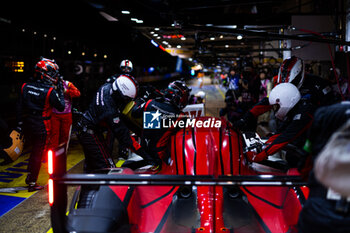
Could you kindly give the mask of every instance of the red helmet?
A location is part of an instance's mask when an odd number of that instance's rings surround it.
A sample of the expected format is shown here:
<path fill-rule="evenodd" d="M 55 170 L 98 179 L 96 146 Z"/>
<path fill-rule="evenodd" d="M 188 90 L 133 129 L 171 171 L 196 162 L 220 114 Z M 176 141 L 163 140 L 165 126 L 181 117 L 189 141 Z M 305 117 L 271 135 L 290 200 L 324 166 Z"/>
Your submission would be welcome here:
<path fill-rule="evenodd" d="M 165 90 L 164 97 L 169 100 L 169 101 L 180 109 L 183 109 L 188 103 L 191 90 L 191 89 L 187 87 L 185 83 L 182 81 L 174 81 L 167 86 L 169 87 Z"/>
<path fill-rule="evenodd" d="M 59 75 L 59 68 L 55 61 L 50 59 L 42 58 L 41 59 L 35 66 L 35 72 L 39 73 L 41 79 L 53 84 L 57 84 L 58 79 Z"/>
<path fill-rule="evenodd" d="M 304 75 L 305 71 L 304 64 L 303 60 L 294 56 L 290 57 L 292 58 L 286 59 L 285 59 L 280 67 L 276 85 L 277 84 L 284 83 L 290 83 L 294 84 L 298 89 L 302 86 L 304 79 Z"/>

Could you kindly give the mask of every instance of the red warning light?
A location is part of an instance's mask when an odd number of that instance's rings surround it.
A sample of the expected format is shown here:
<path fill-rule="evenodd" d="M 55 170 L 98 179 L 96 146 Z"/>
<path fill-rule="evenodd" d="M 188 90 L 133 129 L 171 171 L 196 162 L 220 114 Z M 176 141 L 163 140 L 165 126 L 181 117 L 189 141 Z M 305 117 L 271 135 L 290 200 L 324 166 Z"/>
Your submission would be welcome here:
<path fill-rule="evenodd" d="M 53 190 L 54 192 L 53 187 L 53 180 L 51 179 L 49 179 L 48 184 L 48 199 L 50 206 L 52 206 L 54 202 L 54 199 Z"/>
<path fill-rule="evenodd" d="M 48 174 L 51 175 L 53 174 L 53 152 L 54 151 L 50 150 L 48 152 Z"/>

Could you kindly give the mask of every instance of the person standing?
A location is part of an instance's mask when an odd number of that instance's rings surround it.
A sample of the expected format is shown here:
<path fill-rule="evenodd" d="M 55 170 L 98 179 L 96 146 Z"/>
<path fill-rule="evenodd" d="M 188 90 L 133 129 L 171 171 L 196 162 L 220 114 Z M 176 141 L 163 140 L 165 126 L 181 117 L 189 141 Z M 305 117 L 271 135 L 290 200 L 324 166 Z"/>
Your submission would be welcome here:
<path fill-rule="evenodd" d="M 133 62 L 132 64 L 131 60 L 125 59 L 123 60 L 122 60 L 119 67 L 121 72 L 119 73 L 121 74 L 115 74 L 106 79 L 106 83 L 113 83 L 119 76 L 124 74 L 126 75 L 130 75 L 133 70 Z M 115 140 L 115 136 L 112 130 L 110 129 L 109 128 L 107 135 L 107 145 L 109 154 L 112 154 L 113 152 L 114 144 Z M 122 144 L 118 146 L 118 151 L 119 157 L 123 158 L 127 158 L 129 153 L 128 150 L 129 149 L 125 147 L 124 148 L 125 144 Z M 122 139 L 118 138 L 117 139 L 118 141 L 122 141 Z"/>
<path fill-rule="evenodd" d="M 64 97 L 65 107 L 63 111 L 60 111 L 53 107 L 52 119 L 51 117 L 52 135 L 50 141 L 50 148 L 54 149 L 59 145 L 63 143 L 67 143 L 67 149 L 68 145 L 71 131 L 72 121 L 72 99 L 80 96 L 80 91 L 75 87 L 73 83 L 62 79 L 58 81 L 62 83 L 64 91 Z"/>
<path fill-rule="evenodd" d="M 65 106 L 64 102 L 62 82 L 58 82 L 59 72 L 59 68 L 55 61 L 46 58 L 42 58 L 35 66 L 34 79 L 22 85 L 21 92 L 17 106 L 17 114 L 18 128 L 21 128 L 25 123 L 25 128 L 24 135 L 32 141 L 32 151 L 29 159 L 28 170 L 29 173 L 25 181 L 28 186 L 28 191 L 30 192 L 43 189 L 43 186 L 38 185 L 36 182 L 40 171 L 42 156 L 46 152 L 50 135 L 52 108 L 54 107 L 59 111 L 63 111 Z M 24 114 L 28 114 L 24 120 Z"/>

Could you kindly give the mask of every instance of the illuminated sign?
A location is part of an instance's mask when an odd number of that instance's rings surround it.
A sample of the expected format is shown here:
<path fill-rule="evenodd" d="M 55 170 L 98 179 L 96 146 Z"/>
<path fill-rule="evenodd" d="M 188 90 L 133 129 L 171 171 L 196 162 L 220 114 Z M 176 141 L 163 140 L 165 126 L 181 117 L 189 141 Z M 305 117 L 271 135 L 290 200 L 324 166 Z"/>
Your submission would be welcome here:
<path fill-rule="evenodd" d="M 24 62 L 22 61 L 10 61 L 12 62 L 8 62 L 6 63 L 6 67 L 12 68 L 11 69 L 11 71 L 14 72 L 24 72 L 23 67 L 24 69 Z"/>

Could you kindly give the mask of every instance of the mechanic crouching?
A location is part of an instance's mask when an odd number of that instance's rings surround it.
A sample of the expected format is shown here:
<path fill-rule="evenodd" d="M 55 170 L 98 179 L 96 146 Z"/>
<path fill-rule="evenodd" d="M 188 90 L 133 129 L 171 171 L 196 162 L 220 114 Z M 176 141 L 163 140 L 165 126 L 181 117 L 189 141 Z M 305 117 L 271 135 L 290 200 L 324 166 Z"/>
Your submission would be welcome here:
<path fill-rule="evenodd" d="M 305 65 L 302 59 L 292 56 L 292 57 L 284 60 L 279 69 L 278 75 L 274 77 L 273 84 L 274 87 L 282 83 L 290 83 L 296 86 L 301 94 L 301 98 L 305 101 L 308 101 L 316 107 L 329 105 L 335 103 L 335 97 L 333 93 L 332 87 L 328 81 L 320 77 L 305 73 Z M 234 122 L 234 124 L 237 128 L 246 130 L 255 131 L 257 118 L 261 115 L 271 110 L 272 110 L 272 106 L 269 102 L 269 97 L 263 98 L 255 105 L 238 121 Z"/>
<path fill-rule="evenodd" d="M 350 206 L 349 197 L 342 197 L 331 189 L 324 187 L 315 177 L 313 169 L 310 173 L 308 182 L 310 190 L 309 197 L 304 206 L 299 216 L 298 227 L 300 233 L 308 233 L 312 232 L 323 233 L 341 233 L 350 232 Z M 312 157 L 312 161 L 315 161 L 317 157 L 323 149 L 333 133 L 337 131 L 346 121 L 350 119 L 350 101 L 344 102 L 330 106 L 320 108 L 316 111 L 315 116 L 305 148 L 309 152 Z"/>
<path fill-rule="evenodd" d="M 138 85 L 135 79 L 129 75 L 120 75 L 113 83 L 106 83 L 100 87 L 95 96 L 87 111 L 83 114 L 82 119 L 78 122 L 79 133 L 78 137 L 83 149 L 85 156 L 84 170 L 86 173 L 97 172 L 103 172 L 103 169 L 116 167 L 110 153 L 109 152 L 106 140 L 103 136 L 103 132 L 107 129 L 111 130 L 119 142 L 120 146 L 131 149 L 146 160 L 149 164 L 153 165 L 154 163 L 150 157 L 130 135 L 129 130 L 121 119 L 121 111 L 129 101 L 136 97 L 138 88 Z"/>
<path fill-rule="evenodd" d="M 307 130 L 311 127 L 314 112 L 316 108 L 310 101 L 302 99 L 297 87 L 290 83 L 281 83 L 272 89 L 269 98 L 269 102 L 272 108 L 274 108 L 276 118 L 282 121 L 277 134 L 273 135 L 266 143 L 262 151 L 247 151 L 247 159 L 253 162 L 260 162 L 268 158 L 268 156 L 274 154 L 287 146 L 287 144 L 292 144 L 294 148 L 302 148 L 306 140 Z M 299 160 L 296 153 L 289 153 L 287 152 L 286 157 L 288 163 L 290 167 L 297 167 Z"/>
<path fill-rule="evenodd" d="M 138 118 L 145 116 L 144 113 L 150 113 L 152 116 L 151 121 L 156 118 L 160 119 L 159 121 L 159 127 L 150 128 L 144 127 L 142 134 L 141 146 L 145 148 L 146 152 L 150 154 L 154 160 L 158 161 L 158 165 L 161 165 L 161 161 L 167 161 L 169 155 L 168 146 L 172 135 L 173 135 L 180 129 L 173 126 L 166 128 L 163 123 L 164 120 L 177 121 L 185 118 L 185 114 L 181 111 L 188 103 L 190 95 L 191 89 L 186 86 L 184 82 L 180 81 L 174 81 L 168 85 L 168 87 L 163 92 L 163 98 L 150 99 L 146 102 L 139 102 L 137 106 L 133 109 L 132 114 L 133 117 Z"/>

